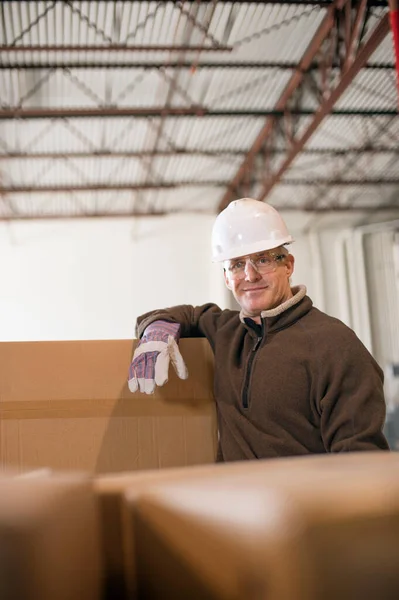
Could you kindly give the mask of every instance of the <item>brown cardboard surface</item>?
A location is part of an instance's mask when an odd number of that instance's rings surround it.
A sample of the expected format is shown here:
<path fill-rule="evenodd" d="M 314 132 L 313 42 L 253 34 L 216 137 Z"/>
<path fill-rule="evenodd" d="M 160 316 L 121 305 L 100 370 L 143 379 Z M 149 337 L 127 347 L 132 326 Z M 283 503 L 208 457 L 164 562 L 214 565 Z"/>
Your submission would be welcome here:
<path fill-rule="evenodd" d="M 99 600 L 101 596 L 101 563 L 100 559 L 97 502 L 89 479 L 79 475 L 54 475 L 50 478 L 32 474 L 31 478 L 1 476 L 0 482 L 0 600 L 75 600 L 80 597 L 89 600 Z"/>
<path fill-rule="evenodd" d="M 8 343 L 0 343 L 0 464 L 23 470 L 45 467 L 101 473 L 180 466 L 213 462 L 216 448 L 216 423 L 213 393 L 213 356 L 207 341 L 203 339 L 188 339 L 180 341 L 180 347 L 189 371 L 189 378 L 184 381 L 178 379 L 171 365 L 168 383 L 150 396 L 130 392 L 127 385 L 127 375 L 135 343 L 127 340 Z"/>
<path fill-rule="evenodd" d="M 134 543 L 139 595 L 148 599 L 165 597 L 216 600 L 267 598 L 271 600 L 324 600 L 375 597 L 393 600 L 399 596 L 399 454 L 365 453 L 277 460 L 246 464 L 223 470 L 208 467 L 210 474 L 160 485 L 138 494 L 134 488 L 126 494 L 131 516 L 130 531 Z"/>
<path fill-rule="evenodd" d="M 99 476 L 94 479 L 94 488 L 100 500 L 103 562 L 106 585 L 106 598 L 118 599 L 130 597 L 130 590 L 135 589 L 135 560 L 132 537 L 130 533 L 130 519 L 125 513 L 125 494 L 129 492 L 130 503 L 133 501 L 133 496 L 139 496 L 155 486 L 192 478 L 200 477 L 215 471 L 223 472 L 225 469 L 230 470 L 233 465 L 218 465 L 211 465 L 184 467 L 169 469 L 142 471 Z M 125 526 L 128 519 L 129 525 Z"/>
<path fill-rule="evenodd" d="M 291 478 L 295 475 L 302 480 L 307 472 L 311 472 L 313 477 L 317 471 L 319 477 L 323 478 L 329 473 L 341 476 L 357 471 L 367 471 L 371 469 L 389 468 L 393 473 L 399 469 L 399 454 L 375 453 L 355 453 L 339 455 L 312 456 L 197 466 L 169 469 L 100 476 L 95 478 L 94 487 L 100 499 L 102 517 L 104 564 L 111 597 L 118 592 L 118 597 L 132 596 L 136 587 L 136 557 L 135 536 L 133 532 L 132 512 L 139 498 L 154 489 L 161 489 L 180 482 L 186 483 L 191 482 L 195 485 L 198 481 L 207 480 L 223 482 L 231 480 L 233 476 L 254 476 L 257 483 L 265 477 L 273 482 L 285 481 L 288 471 Z"/>

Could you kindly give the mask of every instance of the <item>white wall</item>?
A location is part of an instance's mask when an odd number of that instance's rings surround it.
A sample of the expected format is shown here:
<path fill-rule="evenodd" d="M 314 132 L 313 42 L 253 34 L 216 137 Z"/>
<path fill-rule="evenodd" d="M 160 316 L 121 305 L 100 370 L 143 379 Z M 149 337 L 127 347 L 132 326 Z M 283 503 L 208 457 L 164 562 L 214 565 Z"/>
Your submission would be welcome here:
<path fill-rule="evenodd" d="M 185 215 L 179 214 L 161 218 L 121 219 L 92 219 L 40 222 L 16 222 L 0 224 L 0 269 L 1 283 L 0 306 L 0 340 L 115 339 L 134 337 L 134 326 L 137 315 L 153 309 L 182 303 L 197 304 L 213 301 L 223 307 L 235 307 L 225 286 L 220 266 L 210 263 L 210 238 L 214 215 Z M 367 345 L 367 332 L 363 322 L 356 323 L 350 310 L 345 310 L 352 300 L 344 287 L 339 252 L 341 235 L 351 235 L 351 230 L 336 227 L 317 231 L 303 226 L 295 214 L 285 219 L 296 240 L 291 249 L 296 259 L 292 284 L 304 283 L 315 306 L 351 325 Z M 359 266 L 350 263 L 354 298 L 359 292 L 354 274 L 359 273 Z"/>
<path fill-rule="evenodd" d="M 16 222 L 0 225 L 1 286 L 0 303 L 0 340 L 112 339 L 133 338 L 134 324 L 138 315 L 151 309 L 182 303 L 202 304 L 211 300 L 223 306 L 229 301 L 219 267 L 210 263 L 210 235 L 214 217 L 174 215 L 162 218 L 130 219 L 114 219 L 38 222 Z"/>
<path fill-rule="evenodd" d="M 136 317 L 144 312 L 157 308 L 183 303 L 196 305 L 211 301 L 224 308 L 235 306 L 224 284 L 221 267 L 210 262 L 210 238 L 214 216 L 197 214 L 135 219 L 94 219 L 0 223 L 0 273 L 2 285 L 0 297 L 0 341 L 75 339 L 120 339 L 133 337 Z M 311 295 L 316 275 L 312 270 L 307 241 L 298 238 L 292 249 L 296 257 L 296 265 L 292 283 L 307 283 Z"/>
<path fill-rule="evenodd" d="M 137 316 L 152 309 L 183 303 L 200 304 L 211 301 L 218 304 L 223 308 L 236 306 L 225 286 L 220 266 L 212 264 L 210 258 L 210 237 L 214 216 L 197 214 L 135 219 L 92 219 L 40 222 L 14 222 L 0 225 L 0 271 L 2 286 L 0 298 L 0 340 L 111 339 L 131 338 L 134 334 L 134 324 Z M 292 284 L 304 283 L 316 306 L 325 309 L 323 270 L 320 260 L 329 260 L 328 242 L 322 258 L 313 238 L 295 232 L 295 242 L 291 249 L 296 259 Z M 330 301 L 328 308 L 334 313 L 335 303 Z M 288 219 L 287 225 L 294 229 L 296 224 Z M 323 247 L 326 241 L 323 237 L 319 242 Z"/>

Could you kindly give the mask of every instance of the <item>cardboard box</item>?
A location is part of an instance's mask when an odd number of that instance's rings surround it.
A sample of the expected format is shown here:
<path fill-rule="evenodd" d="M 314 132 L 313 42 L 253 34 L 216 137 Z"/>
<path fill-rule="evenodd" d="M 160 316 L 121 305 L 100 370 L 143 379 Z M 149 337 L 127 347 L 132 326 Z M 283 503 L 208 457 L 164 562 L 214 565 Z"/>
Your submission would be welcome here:
<path fill-rule="evenodd" d="M 75 600 L 80 597 L 89 600 L 100 600 L 102 591 L 97 502 L 89 479 L 79 475 L 55 475 L 51 477 L 34 474 L 29 477 L 8 477 L 3 473 L 0 482 L 0 600 Z"/>
<path fill-rule="evenodd" d="M 231 477 L 249 474 L 261 480 L 265 477 L 275 483 L 286 480 L 288 470 L 292 477 L 295 472 L 302 480 L 305 472 L 317 470 L 318 476 L 324 477 L 326 473 L 357 470 L 379 469 L 382 463 L 394 473 L 399 467 L 399 455 L 375 452 L 375 453 L 355 453 L 339 455 L 312 456 L 276 459 L 248 462 L 241 462 L 149 471 L 95 477 L 94 486 L 100 500 L 103 541 L 104 570 L 109 598 L 133 598 L 137 592 L 136 561 L 138 541 L 134 531 L 134 509 L 138 500 L 149 492 L 182 482 L 188 485 L 191 481 L 194 485 L 203 480 L 230 481 Z"/>
<path fill-rule="evenodd" d="M 206 339 L 183 339 L 179 344 L 189 371 L 189 378 L 184 381 L 178 379 L 171 365 L 168 383 L 150 396 L 130 392 L 127 385 L 127 375 L 135 344 L 128 340 L 116 341 L 81 341 L 0 343 L 0 466 L 23 470 L 47 467 L 60 470 L 81 470 L 94 473 L 107 473 L 210 463 L 215 459 L 217 434 L 215 408 L 213 393 L 213 355 Z"/>
<path fill-rule="evenodd" d="M 348 454 L 290 459 L 243 465 L 240 473 L 238 467 L 223 474 L 216 471 L 211 475 L 160 486 L 138 496 L 134 491 L 130 502 L 138 584 L 137 598 L 155 599 L 162 598 L 205 600 L 253 600 L 263 598 L 270 600 L 351 600 L 359 598 L 381 598 L 393 600 L 399 597 L 399 455 L 383 453 L 356 455 Z"/>
<path fill-rule="evenodd" d="M 135 550 L 131 533 L 131 524 L 130 513 L 126 511 L 125 496 L 128 492 L 130 504 L 137 497 L 156 486 L 182 480 L 200 477 L 216 471 L 221 472 L 233 468 L 233 462 L 228 465 L 214 465 L 183 467 L 172 469 L 151 470 L 99 476 L 93 480 L 94 488 L 99 500 L 101 519 L 101 546 L 102 550 L 106 593 L 104 597 L 114 600 L 122 598 L 131 598 L 136 588 L 135 569 Z"/>

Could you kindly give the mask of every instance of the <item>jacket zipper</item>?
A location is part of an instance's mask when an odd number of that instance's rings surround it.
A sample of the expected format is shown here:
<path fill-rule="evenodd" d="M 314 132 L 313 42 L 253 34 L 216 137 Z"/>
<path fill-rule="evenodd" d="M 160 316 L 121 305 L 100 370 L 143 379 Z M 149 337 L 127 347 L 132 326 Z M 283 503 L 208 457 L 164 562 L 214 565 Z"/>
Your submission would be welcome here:
<path fill-rule="evenodd" d="M 243 408 L 248 409 L 248 404 L 249 388 L 252 366 L 253 362 L 257 351 L 259 347 L 262 340 L 262 336 L 258 336 L 256 341 L 251 351 L 248 361 L 242 398 Z"/>

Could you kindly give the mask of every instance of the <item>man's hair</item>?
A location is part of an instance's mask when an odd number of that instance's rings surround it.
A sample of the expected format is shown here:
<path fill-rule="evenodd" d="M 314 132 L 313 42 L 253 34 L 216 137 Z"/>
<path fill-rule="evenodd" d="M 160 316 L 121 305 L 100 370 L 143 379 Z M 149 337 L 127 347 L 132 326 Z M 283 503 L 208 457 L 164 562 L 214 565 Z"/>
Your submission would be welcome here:
<path fill-rule="evenodd" d="M 289 251 L 289 249 L 284 246 L 280 246 L 275 249 L 272 250 L 274 251 L 283 254 L 287 257 L 290 252 Z"/>

